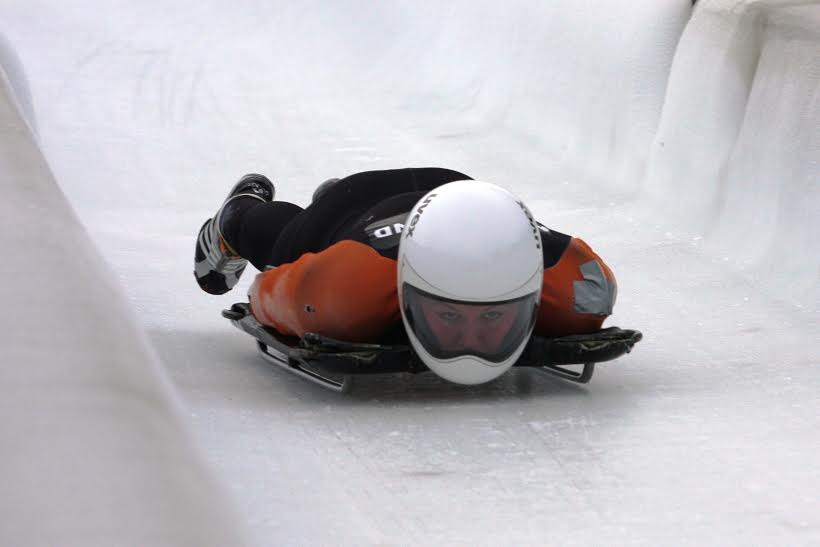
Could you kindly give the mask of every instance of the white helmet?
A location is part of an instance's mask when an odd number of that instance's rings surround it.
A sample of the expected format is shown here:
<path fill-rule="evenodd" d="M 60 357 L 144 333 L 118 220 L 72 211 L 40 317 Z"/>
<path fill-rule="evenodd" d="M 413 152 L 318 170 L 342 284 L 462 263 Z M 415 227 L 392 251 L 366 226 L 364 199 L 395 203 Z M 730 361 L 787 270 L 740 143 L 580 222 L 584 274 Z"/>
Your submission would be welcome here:
<path fill-rule="evenodd" d="M 535 325 L 542 284 L 543 264 L 540 233 L 531 213 L 521 201 L 509 192 L 493 184 L 477 181 L 459 181 L 446 184 L 427 193 L 410 212 L 402 233 L 398 255 L 398 291 L 403 322 L 414 351 L 432 371 L 445 379 L 462 384 L 477 384 L 493 380 L 513 366 L 527 345 Z"/>

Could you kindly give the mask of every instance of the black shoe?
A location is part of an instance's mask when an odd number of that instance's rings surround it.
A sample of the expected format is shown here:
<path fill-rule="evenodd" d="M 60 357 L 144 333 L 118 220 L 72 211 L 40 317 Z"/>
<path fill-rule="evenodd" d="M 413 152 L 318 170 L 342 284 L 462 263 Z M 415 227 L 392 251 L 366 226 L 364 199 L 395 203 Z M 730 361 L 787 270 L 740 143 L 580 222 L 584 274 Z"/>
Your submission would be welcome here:
<path fill-rule="evenodd" d="M 267 177 L 257 174 L 247 174 L 235 184 L 215 216 L 204 223 L 198 234 L 195 255 L 195 276 L 200 287 L 208 293 L 218 295 L 226 293 L 236 285 L 247 264 L 247 260 L 241 257 L 229 243 L 231 236 L 236 231 L 238 214 L 247 209 L 248 200 L 266 202 L 274 201 L 275 193 L 274 186 Z"/>

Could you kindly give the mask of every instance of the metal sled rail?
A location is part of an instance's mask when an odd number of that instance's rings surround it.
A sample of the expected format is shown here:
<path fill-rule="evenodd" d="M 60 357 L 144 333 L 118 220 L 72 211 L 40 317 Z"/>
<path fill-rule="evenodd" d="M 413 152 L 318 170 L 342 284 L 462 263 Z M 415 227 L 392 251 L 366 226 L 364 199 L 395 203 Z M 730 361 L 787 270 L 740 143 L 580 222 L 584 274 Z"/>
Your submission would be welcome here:
<path fill-rule="evenodd" d="M 349 388 L 351 379 L 350 375 L 344 375 L 338 380 L 307 368 L 304 363 L 296 359 L 291 358 L 278 352 L 271 347 L 260 341 L 257 341 L 258 348 L 263 358 L 272 363 L 296 375 L 337 392 L 346 392 Z"/>
<path fill-rule="evenodd" d="M 418 373 L 429 370 L 418 358 L 409 346 L 353 343 L 336 340 L 309 332 L 302 338 L 286 337 L 256 321 L 246 303 L 238 303 L 221 313 L 235 326 L 255 338 L 262 357 L 281 368 L 310 381 L 338 392 L 348 391 L 354 375 L 402 372 Z M 614 359 L 629 352 L 642 337 L 641 332 L 611 327 L 591 334 L 548 338 L 534 335 L 515 367 L 532 367 L 561 378 L 579 383 L 588 383 L 594 372 L 595 364 Z M 570 370 L 564 365 L 584 365 L 581 371 Z"/>

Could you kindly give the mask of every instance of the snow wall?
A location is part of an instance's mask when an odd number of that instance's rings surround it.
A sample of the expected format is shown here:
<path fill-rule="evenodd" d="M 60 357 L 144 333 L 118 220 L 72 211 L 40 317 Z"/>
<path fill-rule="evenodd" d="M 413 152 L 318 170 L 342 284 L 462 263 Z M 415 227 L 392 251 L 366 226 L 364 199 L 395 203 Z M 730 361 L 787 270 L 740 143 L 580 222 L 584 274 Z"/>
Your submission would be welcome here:
<path fill-rule="evenodd" d="M 817 246 L 820 239 L 820 2 L 787 0 L 704 0 L 699 2 L 677 48 L 658 130 L 651 147 L 649 166 L 644 182 L 647 205 L 653 214 L 660 213 L 667 223 L 704 242 L 708 250 L 737 269 L 743 270 L 771 294 L 814 312 L 820 311 L 820 253 Z"/>
<path fill-rule="evenodd" d="M 171 388 L 109 271 L 71 210 L 50 171 L 31 130 L 31 111 L 29 98 L 14 96 L 27 90 L 18 64 L 10 75 L 0 66 L 0 245 L 6 257 L 0 262 L 0 290 L 4 311 L 0 324 L 2 343 L 0 415 L 0 482 L 4 489 L 0 501 L 0 545 L 239 545 L 241 541 L 219 490 L 207 472 L 185 428 Z M 0 57 L 3 61 L 16 58 L 6 45 Z"/>

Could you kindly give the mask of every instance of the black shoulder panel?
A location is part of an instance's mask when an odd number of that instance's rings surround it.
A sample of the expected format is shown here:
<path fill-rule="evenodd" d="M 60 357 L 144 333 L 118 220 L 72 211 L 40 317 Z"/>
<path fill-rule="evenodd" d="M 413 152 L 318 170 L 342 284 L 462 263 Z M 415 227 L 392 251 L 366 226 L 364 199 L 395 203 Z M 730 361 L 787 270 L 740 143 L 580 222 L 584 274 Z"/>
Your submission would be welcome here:
<path fill-rule="evenodd" d="M 338 240 L 348 239 L 361 242 L 373 248 L 383 256 L 397 260 L 399 242 L 404 229 L 407 216 L 415 205 L 426 193 L 425 191 L 416 191 L 402 194 L 388 198 L 379 203 L 360 216 L 357 221 L 338 234 Z"/>
<path fill-rule="evenodd" d="M 547 228 L 539 224 L 542 243 L 542 249 L 544 265 L 545 270 L 557 264 L 570 243 L 571 236 Z"/>

